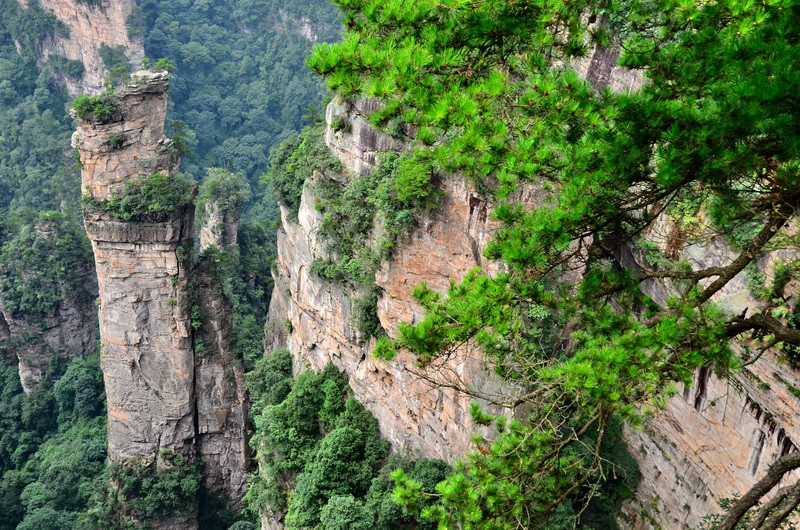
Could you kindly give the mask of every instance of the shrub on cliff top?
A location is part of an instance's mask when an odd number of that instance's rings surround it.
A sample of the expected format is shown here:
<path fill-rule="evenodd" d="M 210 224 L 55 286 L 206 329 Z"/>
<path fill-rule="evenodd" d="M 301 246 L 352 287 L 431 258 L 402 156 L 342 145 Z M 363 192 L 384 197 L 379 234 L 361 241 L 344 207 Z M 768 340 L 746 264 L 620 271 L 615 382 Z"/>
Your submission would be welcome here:
<path fill-rule="evenodd" d="M 127 221 L 149 221 L 156 222 L 165 220 L 169 214 L 190 204 L 193 200 L 196 188 L 196 182 L 190 178 L 181 174 L 167 175 L 157 173 L 126 183 L 122 192 L 113 194 L 112 198 L 104 201 L 85 196 L 84 203 L 88 206 L 98 208 L 113 217 Z"/>
<path fill-rule="evenodd" d="M 85 120 L 96 119 L 100 121 L 105 121 L 112 117 L 116 111 L 117 98 L 115 92 L 111 88 L 96 96 L 80 95 L 75 98 L 72 106 L 76 114 L 80 119 Z"/>
<path fill-rule="evenodd" d="M 196 202 L 197 206 L 197 219 L 201 220 L 206 216 L 205 205 L 209 202 L 215 202 L 224 213 L 240 210 L 251 196 L 250 186 L 242 173 L 234 173 L 222 168 L 209 168 L 207 176 L 201 184 Z"/>
<path fill-rule="evenodd" d="M 289 208 L 291 217 L 296 218 L 299 208 L 304 183 L 317 170 L 326 173 L 341 171 L 341 163 L 332 155 L 322 140 L 323 127 L 318 124 L 307 126 L 299 135 L 286 139 L 279 147 L 273 150 L 270 156 L 270 168 L 267 174 L 262 177 L 262 183 L 269 183 L 272 188 L 275 200 Z"/>

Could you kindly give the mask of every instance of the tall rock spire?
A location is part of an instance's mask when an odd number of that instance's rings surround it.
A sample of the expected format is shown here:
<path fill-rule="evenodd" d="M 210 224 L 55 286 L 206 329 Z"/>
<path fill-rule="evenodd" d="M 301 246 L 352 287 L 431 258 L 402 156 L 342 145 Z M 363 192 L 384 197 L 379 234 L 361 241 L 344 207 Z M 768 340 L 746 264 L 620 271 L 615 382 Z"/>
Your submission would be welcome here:
<path fill-rule="evenodd" d="M 191 258 L 194 246 L 194 184 L 177 175 L 181 156 L 163 132 L 167 106 L 168 73 L 144 71 L 135 73 L 128 84 L 120 91 L 83 100 L 72 113 L 79 125 L 72 138 L 83 166 L 84 223 L 94 251 L 100 295 L 101 366 L 105 379 L 109 419 L 109 457 L 113 465 L 170 465 L 167 456 L 179 454 L 187 465 L 202 460 L 204 491 L 227 498 L 229 507 L 239 509 L 246 485 L 248 459 L 246 435 L 248 409 L 242 368 L 229 346 L 231 311 L 208 252 L 196 263 Z M 213 232 L 223 215 L 227 236 L 205 242 L 220 252 L 236 252 L 236 226 L 241 200 L 235 204 L 203 196 L 207 233 Z M 156 529 L 197 529 L 198 510 L 186 514 L 168 514 L 145 521 Z M 140 516 L 134 513 L 129 517 L 136 522 Z"/>
<path fill-rule="evenodd" d="M 109 457 L 112 463 L 135 461 L 152 463 L 163 450 L 181 454 L 191 462 L 195 459 L 196 415 L 194 387 L 194 351 L 191 320 L 191 303 L 188 286 L 193 227 L 193 206 L 190 200 L 182 207 L 163 215 L 129 221 L 116 218 L 98 205 L 122 192 L 127 184 L 157 172 L 167 175 L 176 172 L 181 158 L 163 135 L 169 74 L 144 71 L 134 74 L 132 81 L 115 96 L 116 112 L 102 120 L 88 114 L 77 118 L 78 126 L 73 136 L 73 146 L 79 150 L 83 166 L 82 187 L 84 196 L 92 199 L 84 209 L 85 226 L 94 251 L 100 295 L 101 366 L 104 375 L 108 406 Z M 191 515 L 149 522 L 156 528 L 197 528 L 195 516 Z"/>

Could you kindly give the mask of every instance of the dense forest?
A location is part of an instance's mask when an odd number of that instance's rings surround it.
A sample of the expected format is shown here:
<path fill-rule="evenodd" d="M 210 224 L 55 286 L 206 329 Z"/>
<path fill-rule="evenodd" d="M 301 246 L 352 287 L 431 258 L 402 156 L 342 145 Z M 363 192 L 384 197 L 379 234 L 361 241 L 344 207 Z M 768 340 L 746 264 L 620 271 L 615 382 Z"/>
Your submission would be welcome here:
<path fill-rule="evenodd" d="M 338 40 L 340 31 L 337 9 L 323 0 L 292 2 L 240 0 L 182 2 L 148 0 L 139 2 L 128 22 L 130 35 L 144 38 L 146 56 L 167 58 L 178 67 L 171 82 L 169 134 L 182 133 L 194 155 L 184 157 L 184 170 L 203 181 L 210 166 L 243 173 L 251 189 L 240 231 L 240 253 L 230 267 L 227 290 L 235 300 L 235 349 L 250 370 L 262 354 L 261 335 L 271 284 L 269 269 L 274 249 L 274 222 L 279 210 L 259 179 L 268 167 L 269 150 L 308 122 L 318 120 L 325 88 L 303 64 L 314 42 Z M 0 10 L 0 259 L 0 300 L 7 311 L 35 325 L 57 312 L 65 298 L 97 296 L 80 272 L 92 265 L 92 255 L 80 219 L 80 171 L 69 145 L 74 125 L 67 112 L 72 102 L 58 80 L 82 75 L 84 65 L 57 55 L 39 63 L 39 44 L 50 35 L 66 35 L 66 27 L 32 1 L 25 10 L 14 0 L 3 0 Z M 74 360 L 55 358 L 32 394 L 24 395 L 17 371 L 16 350 L 25 337 L 7 340 L 0 333 L 0 365 L 2 397 L 0 415 L 0 529 L 84 528 L 98 524 L 105 500 L 102 495 L 110 470 L 106 469 L 106 423 L 99 355 Z M 124 50 L 104 46 L 100 55 L 109 69 L 125 66 L 134 71 Z M 45 223 L 54 226 L 56 237 L 45 237 L 39 228 Z"/>

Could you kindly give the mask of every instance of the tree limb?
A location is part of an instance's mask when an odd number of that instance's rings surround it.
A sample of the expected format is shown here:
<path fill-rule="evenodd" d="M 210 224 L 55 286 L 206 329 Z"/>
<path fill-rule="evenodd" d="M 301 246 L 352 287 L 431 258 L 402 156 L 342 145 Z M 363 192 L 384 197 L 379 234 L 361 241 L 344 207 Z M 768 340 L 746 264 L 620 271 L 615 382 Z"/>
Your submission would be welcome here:
<path fill-rule="evenodd" d="M 771 465 L 766 475 L 753 486 L 746 494 L 736 501 L 719 523 L 716 530 L 734 530 L 738 523 L 748 510 L 757 504 L 761 498 L 769 492 L 776 485 L 781 481 L 785 474 L 800 467 L 800 452 L 795 452 L 784 456 Z"/>

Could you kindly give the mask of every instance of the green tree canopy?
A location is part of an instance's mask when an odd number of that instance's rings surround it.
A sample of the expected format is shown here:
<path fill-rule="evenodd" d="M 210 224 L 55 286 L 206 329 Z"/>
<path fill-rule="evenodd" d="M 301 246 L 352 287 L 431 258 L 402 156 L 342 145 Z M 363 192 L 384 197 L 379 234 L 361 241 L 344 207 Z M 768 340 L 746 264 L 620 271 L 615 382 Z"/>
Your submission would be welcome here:
<path fill-rule="evenodd" d="M 475 270 L 443 296 L 421 285 L 414 294 L 428 312 L 419 324 L 402 326 L 397 340 L 380 342 L 377 354 L 390 358 L 397 349 L 409 349 L 426 365 L 468 341 L 481 347 L 500 374 L 519 381 L 525 392 L 505 405 L 527 402 L 533 412 L 525 422 L 497 422 L 501 435 L 494 444 L 482 443 L 459 472 L 439 486 L 440 504 L 425 512 L 446 525 L 470 527 L 546 526 L 557 508 L 577 499 L 588 502 L 608 465 L 601 456 L 603 433 L 612 414 L 638 421 L 644 403 L 660 402 L 676 380 L 689 383 L 695 367 L 713 364 L 721 373 L 739 364 L 727 341 L 746 337 L 746 359 L 763 349 L 800 344 L 795 324 L 793 295 L 783 291 L 797 269 L 785 259 L 783 279 L 767 287 L 766 304 L 748 314 L 732 315 L 714 305 L 717 295 L 747 266 L 773 248 L 797 249 L 795 233 L 789 229 L 800 200 L 798 28 L 800 5 L 792 0 L 697 2 L 681 0 L 625 1 L 505 0 L 339 0 L 347 28 L 342 44 L 319 44 L 308 62 L 341 97 L 376 96 L 384 104 L 371 118 L 378 127 L 404 121 L 414 131 L 408 140 L 414 150 L 431 152 L 430 170 L 464 176 L 492 197 L 500 227 L 484 254 L 509 265 L 506 272 L 492 276 Z M 642 73 L 642 88 L 618 93 L 583 80 L 570 65 L 596 45 L 621 49 L 619 64 Z M 691 265 L 683 252 L 687 245 L 711 241 L 732 251 L 722 263 Z M 546 207 L 531 207 L 515 200 L 519 186 L 536 187 L 546 198 Z M 399 498 L 412 507 L 419 498 L 418 484 L 399 475 Z M 661 219 L 670 221 L 674 235 L 665 242 L 648 241 L 646 236 Z M 649 297 L 655 281 L 673 293 L 662 300 Z M 476 409 L 473 416 L 479 424 L 495 420 Z"/>

